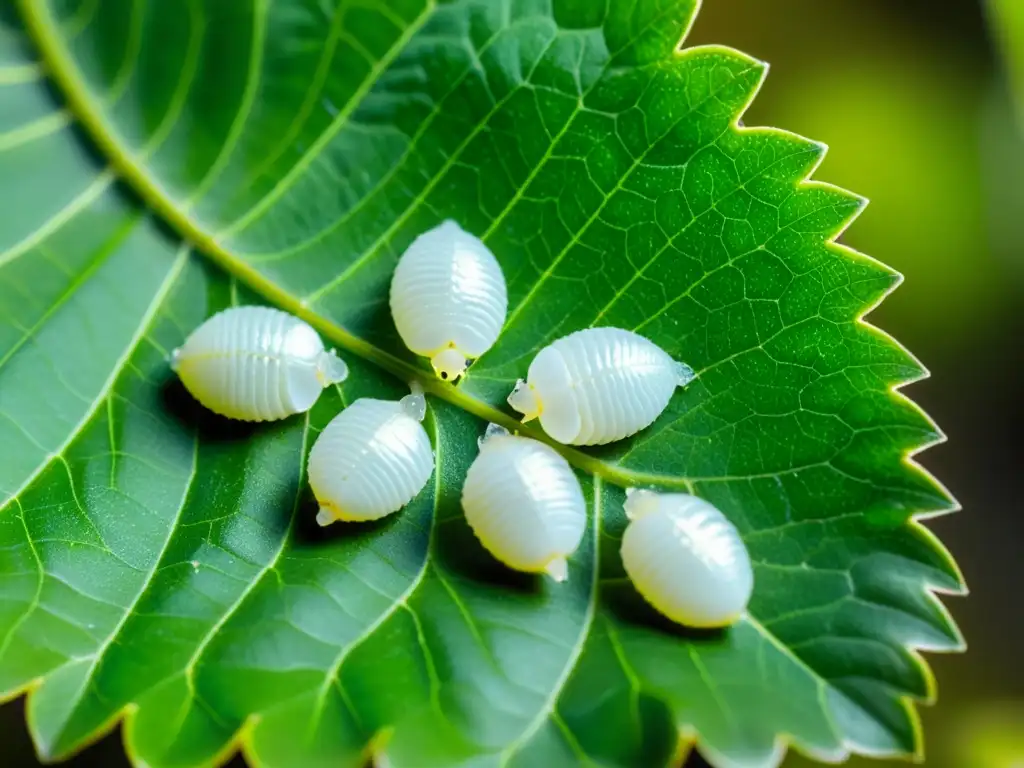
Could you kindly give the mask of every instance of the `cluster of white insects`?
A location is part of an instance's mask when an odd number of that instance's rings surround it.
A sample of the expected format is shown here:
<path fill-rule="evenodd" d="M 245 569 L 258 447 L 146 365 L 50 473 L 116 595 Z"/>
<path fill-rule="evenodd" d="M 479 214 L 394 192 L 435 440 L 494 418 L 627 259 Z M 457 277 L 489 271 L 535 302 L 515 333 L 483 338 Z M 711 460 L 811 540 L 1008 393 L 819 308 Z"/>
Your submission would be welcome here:
<path fill-rule="evenodd" d="M 601 445 L 626 438 L 650 426 L 666 408 L 676 388 L 693 381 L 694 372 L 645 338 L 628 330 L 600 327 L 574 332 L 540 349 L 507 401 L 527 422 L 536 418 L 552 440 L 567 445 Z M 306 322 L 281 311 L 259 307 L 236 307 L 217 313 L 196 329 L 172 356 L 172 366 L 188 390 L 202 405 L 226 417 L 251 421 L 275 420 L 311 409 L 323 388 L 344 381 L 349 369 Z M 734 622 L 745 609 L 754 587 L 750 558 L 736 528 L 711 503 L 690 495 L 628 488 L 625 509 L 629 521 L 620 546 L 624 569 L 639 592 L 654 608 L 673 621 L 696 627 L 718 627 Z M 507 567 L 566 580 L 569 560 L 581 542 L 586 524 L 586 503 L 578 480 L 567 460 L 551 446 L 491 424 L 481 441 L 479 454 L 468 469 L 461 498 L 466 520 L 484 547 Z M 412 352 L 429 358 L 437 377 L 452 383 L 496 342 L 505 321 L 508 301 L 504 277 L 498 261 L 483 242 L 449 220 L 416 238 L 400 259 L 391 283 L 390 306 L 399 335 Z M 308 479 L 319 506 L 317 523 L 375 520 L 402 509 L 423 489 L 435 469 L 432 447 L 422 424 L 427 404 L 421 387 L 414 381 L 411 393 L 397 402 L 358 398 L 322 430 L 309 453 Z"/>

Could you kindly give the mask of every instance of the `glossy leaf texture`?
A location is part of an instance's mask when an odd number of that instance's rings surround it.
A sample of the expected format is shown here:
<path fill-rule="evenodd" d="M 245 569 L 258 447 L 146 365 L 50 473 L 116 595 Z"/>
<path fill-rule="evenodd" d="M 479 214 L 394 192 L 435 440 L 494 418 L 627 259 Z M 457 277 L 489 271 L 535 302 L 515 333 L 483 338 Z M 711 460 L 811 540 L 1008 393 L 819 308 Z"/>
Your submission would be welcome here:
<path fill-rule="evenodd" d="M 206 766 L 240 748 L 254 765 L 360 765 L 370 755 L 391 766 L 669 765 L 694 741 L 715 766 L 773 766 L 788 742 L 819 758 L 916 752 L 921 742 L 912 702 L 933 697 L 933 681 L 917 651 L 960 649 L 962 639 L 933 592 L 963 590 L 951 557 L 913 518 L 955 509 L 955 501 L 909 458 L 942 434 L 897 388 L 924 375 L 919 363 L 861 317 L 899 282 L 895 272 L 833 241 L 864 206 L 853 194 L 809 180 L 825 147 L 779 130 L 741 127 L 740 119 L 766 74 L 765 64 L 724 47 L 678 48 L 697 11 L 697 0 L 23 0 L 0 0 L 0 601 L 0 690 L 6 698 L 28 692 L 28 725 L 43 757 L 62 759 L 123 720 L 126 749 L 139 766 Z M 488 420 L 515 425 L 504 398 L 541 345 L 592 324 L 637 329 L 699 373 L 648 431 L 600 450 L 563 450 L 580 471 L 591 522 L 565 585 L 509 573 L 476 543 L 458 506 L 462 480 Z M 307 416 L 256 427 L 230 423 L 198 409 L 167 368 L 167 354 L 204 318 L 228 304 L 267 302 L 309 319 L 353 369 Z M 618 556 L 625 486 L 689 489 L 718 505 L 739 527 L 757 568 L 750 614 L 727 631 L 692 633 L 657 619 L 627 583 Z M 487 241 L 508 278 L 510 311 L 504 334 L 457 388 L 438 382 L 399 342 L 387 308 L 387 286 L 397 258 L 414 236 L 449 217 Z M 363 396 L 399 398 L 415 376 L 427 385 L 437 474 L 409 508 L 379 525 L 316 527 L 302 463 L 315 434 L 343 405 Z"/>

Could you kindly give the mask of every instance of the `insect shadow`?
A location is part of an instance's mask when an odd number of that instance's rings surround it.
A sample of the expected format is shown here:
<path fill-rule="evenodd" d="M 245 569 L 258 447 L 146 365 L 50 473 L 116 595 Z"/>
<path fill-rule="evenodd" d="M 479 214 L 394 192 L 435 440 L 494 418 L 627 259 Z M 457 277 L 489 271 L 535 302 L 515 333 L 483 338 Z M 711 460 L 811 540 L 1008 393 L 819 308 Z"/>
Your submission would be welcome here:
<path fill-rule="evenodd" d="M 389 279 L 368 286 L 365 295 L 375 297 L 358 307 L 348 306 L 347 311 L 357 313 L 357 319 L 353 323 L 366 330 L 364 336 L 367 341 L 382 350 L 411 362 L 410 353 L 403 343 L 395 325 L 388 300 Z M 424 370 L 430 370 L 427 365 Z"/>
<path fill-rule="evenodd" d="M 542 596 L 544 575 L 520 572 L 505 566 L 487 551 L 476 537 L 463 514 L 459 497 L 453 493 L 450 498 L 442 499 L 438 506 L 434 532 L 433 551 L 434 557 L 440 567 L 458 578 L 522 595 Z"/>
<path fill-rule="evenodd" d="M 718 640 L 728 631 L 724 628 L 704 629 L 683 626 L 668 619 L 653 608 L 639 593 L 628 579 L 618 579 L 601 584 L 601 601 L 603 606 L 612 613 L 623 623 L 635 626 L 642 626 L 689 641 L 706 642 Z"/>
<path fill-rule="evenodd" d="M 319 506 L 308 484 L 302 492 L 302 496 L 296 508 L 296 518 L 293 524 L 292 536 L 296 547 L 317 546 L 328 542 L 353 541 L 367 541 L 381 535 L 400 521 L 397 515 L 390 515 L 377 520 L 335 522 L 327 526 L 321 526 L 315 521 Z"/>
<path fill-rule="evenodd" d="M 231 419 L 216 414 L 200 405 L 185 388 L 177 376 L 171 373 L 161 386 L 160 396 L 165 412 L 190 431 L 196 431 L 201 441 L 215 443 L 241 443 L 249 440 L 266 425 L 255 422 L 249 422 Z"/>

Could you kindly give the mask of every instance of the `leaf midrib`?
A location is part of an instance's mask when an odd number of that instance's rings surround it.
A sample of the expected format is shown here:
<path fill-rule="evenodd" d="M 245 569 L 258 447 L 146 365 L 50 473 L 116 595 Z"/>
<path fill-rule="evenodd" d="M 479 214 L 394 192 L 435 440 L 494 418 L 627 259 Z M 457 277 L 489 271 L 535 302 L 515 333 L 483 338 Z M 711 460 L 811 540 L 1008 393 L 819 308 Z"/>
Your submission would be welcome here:
<path fill-rule="evenodd" d="M 150 207 L 216 265 L 280 308 L 306 321 L 334 343 L 407 382 L 418 381 L 426 392 L 450 403 L 484 420 L 527 435 L 550 445 L 576 467 L 618 485 L 653 484 L 684 489 L 690 486 L 684 477 L 635 472 L 612 465 L 581 451 L 554 441 L 539 428 L 525 424 L 405 361 L 373 345 L 308 307 L 302 300 L 265 276 L 223 246 L 171 196 L 151 174 L 136 153 L 127 148 L 117 129 L 105 116 L 98 99 L 87 83 L 63 42 L 49 8 L 45 2 L 17 1 L 27 29 L 37 47 L 50 77 L 54 80 L 79 122 L 119 174 Z"/>

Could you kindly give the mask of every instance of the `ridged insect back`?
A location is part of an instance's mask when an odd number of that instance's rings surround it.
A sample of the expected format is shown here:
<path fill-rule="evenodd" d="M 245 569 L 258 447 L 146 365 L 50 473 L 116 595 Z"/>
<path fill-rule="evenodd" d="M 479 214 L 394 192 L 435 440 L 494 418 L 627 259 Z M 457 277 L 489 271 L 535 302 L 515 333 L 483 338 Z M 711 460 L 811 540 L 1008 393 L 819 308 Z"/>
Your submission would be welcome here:
<path fill-rule="evenodd" d="M 514 567 L 526 565 L 541 565 L 540 561 L 552 552 L 552 546 L 546 535 L 537 536 L 540 521 L 535 517 L 533 508 L 518 502 L 522 490 L 519 478 L 511 471 L 505 471 L 507 459 L 503 451 L 493 449 L 481 455 L 472 470 L 472 482 L 467 478 L 465 499 L 467 519 L 483 545 L 499 558 Z"/>
<path fill-rule="evenodd" d="M 452 223 L 446 223 L 411 246 L 396 270 L 391 293 L 392 308 L 400 333 L 413 351 L 419 354 L 432 354 L 448 344 L 455 344 L 466 356 L 479 356 L 494 343 L 504 322 L 507 303 L 505 284 L 500 268 L 489 253 L 480 252 L 484 247 Z"/>
<path fill-rule="evenodd" d="M 458 320 L 456 344 L 468 355 L 478 356 L 487 350 L 496 340 L 503 326 L 507 310 L 507 299 L 504 278 L 496 262 L 491 257 L 459 248 L 456 252 L 453 264 L 454 275 L 451 286 L 451 303 L 461 307 L 461 316 Z"/>
<path fill-rule="evenodd" d="M 679 585 L 675 572 L 680 556 L 679 541 L 670 536 L 658 535 L 651 535 L 647 532 L 662 528 L 655 519 L 646 523 L 647 531 L 644 530 L 646 521 L 638 521 L 629 542 L 632 547 L 632 551 L 627 568 L 631 579 L 636 583 L 643 586 L 642 592 L 646 589 L 654 589 L 655 595 L 644 595 L 649 598 L 659 596 L 664 599 L 673 594 L 676 589 L 686 589 L 685 585 Z"/>
<path fill-rule="evenodd" d="M 673 516 L 681 539 L 685 537 L 696 558 L 709 568 L 729 568 L 735 564 L 739 555 L 737 535 L 732 525 L 715 510 L 704 508 L 692 508 L 683 513 L 678 513 Z"/>
<path fill-rule="evenodd" d="M 535 444 L 522 451 L 515 465 L 515 469 L 536 507 L 547 511 L 541 520 L 554 540 L 561 544 L 568 538 L 575 537 L 578 543 L 577 531 L 581 531 L 583 526 L 578 514 L 581 495 L 578 482 L 569 465 L 561 456 L 543 444 Z"/>
<path fill-rule="evenodd" d="M 216 411 L 231 417 L 252 420 L 278 419 L 295 412 L 290 403 L 283 374 L 283 346 L 288 328 L 298 321 L 279 311 L 256 307 L 244 307 L 224 311 L 212 317 L 187 340 L 183 353 L 178 356 L 178 365 L 186 384 L 200 400 Z"/>
<path fill-rule="evenodd" d="M 528 503 L 529 495 L 516 466 L 519 459 L 515 443 L 507 437 L 496 437 L 487 441 L 481 449 L 481 453 L 471 468 L 475 481 L 472 488 L 475 498 L 491 511 L 492 526 L 502 534 L 501 539 L 518 536 L 522 528 L 535 526 L 541 523 L 539 519 L 526 519 L 533 516 L 534 508 Z"/>
<path fill-rule="evenodd" d="M 227 417 L 253 421 L 274 420 L 308 410 L 316 401 L 327 383 L 344 379 L 348 368 L 333 352 L 327 353 L 319 336 L 311 326 L 296 317 L 272 308 L 245 306 L 230 308 L 214 314 L 190 334 L 183 345 L 172 353 L 171 364 L 188 390 L 205 406 Z"/>
<path fill-rule="evenodd" d="M 667 494 L 660 497 L 658 508 L 633 520 L 623 536 L 622 555 L 626 571 L 643 596 L 661 612 L 681 623 L 698 626 L 719 626 L 733 621 L 745 607 L 753 585 L 753 573 L 746 549 L 735 528 L 719 510 L 702 499 L 684 494 Z"/>
<path fill-rule="evenodd" d="M 230 351 L 230 364 L 222 366 L 230 378 L 227 392 L 235 405 L 268 420 L 280 418 L 292 412 L 291 403 L 287 400 L 286 383 L 283 373 L 282 354 L 286 329 L 293 321 L 287 314 L 261 308 L 253 308 L 247 312 L 230 313 L 226 316 L 224 348 Z"/>
<path fill-rule="evenodd" d="M 347 497 L 362 508 L 375 510 L 382 515 L 400 508 L 419 492 L 433 465 L 428 443 L 425 457 L 419 433 L 422 429 L 419 424 L 404 413 L 398 403 L 361 398 L 348 408 L 325 428 L 316 444 L 316 461 L 311 457 L 311 476 L 316 473 L 316 481 L 327 501 L 344 504 Z"/>
<path fill-rule="evenodd" d="M 580 433 L 575 442 L 582 444 L 604 443 L 624 437 L 647 426 L 661 413 L 675 389 L 677 380 L 673 361 L 659 348 L 634 334 L 617 329 L 604 328 L 585 333 L 572 334 L 556 342 L 554 346 L 562 356 L 572 376 L 582 423 Z"/>
<path fill-rule="evenodd" d="M 553 558 L 570 554 L 579 543 L 585 523 L 581 492 L 571 470 L 562 458 L 542 444 L 523 438 L 496 435 L 485 442 L 480 455 L 471 468 L 464 490 L 464 504 L 470 524 L 484 545 L 507 564 L 524 569 L 541 569 Z"/>

